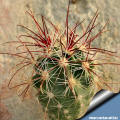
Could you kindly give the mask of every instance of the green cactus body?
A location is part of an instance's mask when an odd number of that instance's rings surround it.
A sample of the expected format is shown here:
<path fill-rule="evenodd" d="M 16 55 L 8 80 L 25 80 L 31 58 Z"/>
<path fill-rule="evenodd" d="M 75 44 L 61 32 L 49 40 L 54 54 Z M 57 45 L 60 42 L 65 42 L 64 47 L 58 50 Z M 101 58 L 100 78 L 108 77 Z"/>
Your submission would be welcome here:
<path fill-rule="evenodd" d="M 80 51 L 76 50 L 75 54 L 71 56 L 63 51 L 62 56 L 60 56 L 60 50 L 55 50 L 57 49 L 53 48 L 53 53 L 50 57 L 40 58 L 37 60 L 37 64 L 34 69 L 35 69 L 37 73 L 33 78 L 34 82 L 34 86 L 39 90 L 38 96 L 39 100 L 43 107 L 45 113 L 47 113 L 50 119 L 51 120 L 75 120 L 76 118 L 80 118 L 86 111 L 92 97 L 93 97 L 94 93 L 94 87 L 95 86 L 91 85 L 92 77 L 90 81 L 89 79 L 90 79 L 87 72 L 85 71 L 83 66 L 81 60 L 83 61 L 85 59 L 83 53 Z M 92 65 L 89 66 L 92 67 Z"/>

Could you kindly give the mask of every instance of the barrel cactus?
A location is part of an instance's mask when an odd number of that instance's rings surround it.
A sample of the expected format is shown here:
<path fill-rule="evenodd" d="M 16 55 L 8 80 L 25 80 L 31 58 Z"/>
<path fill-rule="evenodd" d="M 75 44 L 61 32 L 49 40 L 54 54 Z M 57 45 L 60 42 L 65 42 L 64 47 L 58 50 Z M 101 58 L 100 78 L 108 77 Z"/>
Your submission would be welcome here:
<path fill-rule="evenodd" d="M 85 62 L 85 58 L 83 54 L 80 50 L 75 50 L 75 52 L 72 56 L 71 54 L 64 51 L 65 50 L 61 51 L 61 47 L 59 50 L 58 48 L 60 47 L 53 47 L 51 53 L 52 51 L 51 55 L 44 58 L 43 57 L 39 57 L 37 61 L 37 66 L 35 66 L 36 74 L 33 78 L 34 84 L 35 87 L 39 90 L 38 94 L 38 98 L 43 106 L 44 112 L 49 114 L 48 115 L 51 120 L 73 120 L 80 117 L 86 110 L 90 102 L 90 101 L 94 94 L 94 86 L 92 83 L 93 79 L 91 75 L 91 79 L 90 81 L 89 74 L 85 70 L 87 65 L 89 64 L 88 68 L 93 69 L 92 62 L 89 63 Z"/>
<path fill-rule="evenodd" d="M 97 67 L 103 65 L 107 64 L 114 65 L 120 65 L 120 64 L 111 62 L 105 62 L 106 59 L 102 59 L 96 60 L 97 53 L 105 55 L 109 57 L 120 57 L 114 54 L 116 53 L 114 52 L 98 48 L 92 47 L 92 42 L 99 36 L 106 31 L 105 29 L 107 22 L 99 31 L 99 32 L 94 35 L 90 35 L 99 24 L 95 23 L 99 13 L 97 11 L 86 28 L 87 29 L 83 28 L 83 24 L 84 20 L 80 22 L 76 22 L 72 28 L 69 24 L 69 12 L 70 2 L 69 2 L 65 24 L 65 28 L 59 28 L 55 25 L 48 19 L 41 14 L 42 28 L 36 19 L 32 11 L 26 11 L 33 20 L 37 28 L 37 33 L 27 27 L 22 25 L 18 25 L 27 30 L 27 34 L 25 34 L 18 36 L 18 41 L 14 41 L 5 43 L 5 44 L 12 43 L 17 44 L 16 49 L 21 48 L 22 52 L 13 53 L 7 52 L 9 53 L 0 53 L 1 54 L 6 54 L 14 56 L 20 59 L 20 62 L 16 64 L 16 67 L 19 67 L 13 75 L 10 80 L 8 86 L 10 89 L 27 85 L 27 87 L 22 91 L 21 95 L 25 96 L 29 88 L 32 86 L 37 89 L 37 96 L 41 105 L 42 105 L 44 113 L 44 119 L 55 120 L 74 120 L 83 116 L 87 110 L 91 100 L 96 92 L 96 89 L 102 89 L 103 86 L 106 86 L 110 91 L 111 88 L 107 82 L 103 80 L 99 73 L 97 73 Z M 25 69 L 26 74 L 30 79 L 27 83 L 26 81 L 13 86 L 11 84 L 13 80 L 18 73 L 23 70 Z M 32 66 L 31 71 L 31 75 L 28 75 L 26 67 Z M 78 27 L 82 27 L 82 33 L 79 34 L 77 31 Z M 46 27 L 49 23 L 50 28 Z M 23 41 L 26 39 L 31 41 Z"/>

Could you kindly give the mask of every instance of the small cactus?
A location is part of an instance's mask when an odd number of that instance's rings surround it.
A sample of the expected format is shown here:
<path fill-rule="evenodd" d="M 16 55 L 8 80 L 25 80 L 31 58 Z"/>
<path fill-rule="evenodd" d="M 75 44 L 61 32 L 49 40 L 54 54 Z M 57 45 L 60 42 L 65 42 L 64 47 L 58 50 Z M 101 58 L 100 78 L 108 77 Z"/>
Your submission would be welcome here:
<path fill-rule="evenodd" d="M 92 63 L 92 62 L 89 63 L 85 62 L 85 58 L 81 51 L 77 50 L 75 52 L 72 56 L 69 54 L 63 51 L 62 56 L 61 53 L 61 49 L 52 48 L 52 53 L 49 57 L 41 58 L 43 57 L 38 58 L 37 62 L 37 66 L 35 66 L 36 73 L 37 73 L 33 78 L 34 83 L 35 87 L 39 90 L 38 97 L 40 101 L 40 102 L 43 106 L 45 113 L 47 112 L 51 120 L 56 120 L 54 119 L 63 120 L 73 120 L 80 117 L 83 113 L 85 109 L 84 108 L 88 107 L 90 101 L 94 94 L 94 87 L 91 83 L 93 78 L 89 79 L 89 75 L 88 74 L 84 69 L 87 65 L 91 70 L 93 68 Z"/>
<path fill-rule="evenodd" d="M 77 22 L 71 29 L 68 23 L 69 9 L 70 5 L 69 3 L 67 11 L 67 15 L 65 24 L 65 28 L 62 33 L 60 29 L 59 29 L 49 20 L 43 16 L 41 16 L 43 26 L 42 28 L 33 15 L 32 11 L 26 12 L 31 16 L 35 23 L 38 31 L 37 33 L 22 25 L 19 25 L 28 31 L 27 35 L 21 35 L 18 37 L 18 41 L 13 41 L 13 43 L 21 44 L 16 47 L 18 48 L 23 47 L 27 50 L 23 52 L 13 53 L 0 53 L 1 54 L 6 54 L 14 56 L 23 60 L 15 66 L 19 67 L 13 75 L 10 80 L 8 84 L 9 88 L 14 88 L 19 87 L 23 85 L 28 85 L 21 94 L 25 97 L 26 94 L 30 86 L 34 86 L 38 91 L 37 95 L 40 102 L 43 108 L 44 114 L 44 119 L 55 120 L 74 120 L 83 116 L 87 110 L 91 100 L 96 92 L 96 87 L 101 89 L 104 84 L 108 89 L 112 89 L 101 77 L 96 71 L 96 66 L 100 66 L 104 64 L 116 65 L 120 65 L 117 63 L 107 62 L 100 60 L 95 59 L 97 53 L 105 54 L 109 56 L 116 57 L 120 57 L 115 55 L 115 53 L 110 51 L 98 48 L 92 47 L 91 44 L 93 41 L 105 31 L 106 23 L 103 27 L 96 35 L 91 37 L 91 33 L 98 24 L 94 25 L 98 16 L 98 10 L 95 14 L 81 36 L 76 32 L 78 27 L 78 26 L 82 26 L 82 22 Z M 30 81 L 19 84 L 11 87 L 11 82 L 18 73 L 24 68 L 29 67 L 27 66 L 32 66 L 32 78 L 29 75 Z M 24 41 L 20 39 L 23 37 L 31 39 L 33 41 Z M 51 26 L 51 30 L 48 29 L 46 22 Z M 32 50 L 31 47 L 35 47 L 35 50 Z M 11 43 L 10 41 L 6 43 Z"/>

